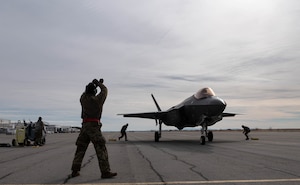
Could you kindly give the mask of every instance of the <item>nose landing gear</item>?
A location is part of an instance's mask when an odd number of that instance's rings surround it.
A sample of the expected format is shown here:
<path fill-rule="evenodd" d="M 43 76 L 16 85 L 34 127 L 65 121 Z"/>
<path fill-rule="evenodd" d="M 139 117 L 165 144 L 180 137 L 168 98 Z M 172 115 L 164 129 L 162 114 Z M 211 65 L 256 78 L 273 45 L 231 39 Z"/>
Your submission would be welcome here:
<path fill-rule="evenodd" d="M 205 125 L 203 125 L 201 131 L 201 135 L 200 139 L 201 145 L 205 145 L 206 141 L 206 137 L 207 137 L 209 142 L 212 142 L 213 140 L 213 132 L 211 131 L 207 132 L 207 126 Z"/>

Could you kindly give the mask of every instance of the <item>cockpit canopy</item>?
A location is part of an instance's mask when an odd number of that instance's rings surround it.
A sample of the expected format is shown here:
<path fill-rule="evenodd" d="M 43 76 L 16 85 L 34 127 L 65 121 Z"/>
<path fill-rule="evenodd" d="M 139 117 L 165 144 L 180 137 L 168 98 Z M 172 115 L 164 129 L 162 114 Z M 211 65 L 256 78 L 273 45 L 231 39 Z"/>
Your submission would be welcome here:
<path fill-rule="evenodd" d="M 202 89 L 201 89 L 197 92 L 196 93 L 195 95 L 194 93 L 194 97 L 197 99 L 207 98 L 208 97 L 215 96 L 215 93 L 214 92 L 211 88 L 207 87 Z"/>

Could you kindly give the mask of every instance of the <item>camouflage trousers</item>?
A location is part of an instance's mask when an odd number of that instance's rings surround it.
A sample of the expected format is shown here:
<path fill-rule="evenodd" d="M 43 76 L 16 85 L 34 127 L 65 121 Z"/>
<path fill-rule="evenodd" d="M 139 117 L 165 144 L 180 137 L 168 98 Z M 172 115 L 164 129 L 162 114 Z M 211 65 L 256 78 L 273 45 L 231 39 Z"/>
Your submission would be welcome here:
<path fill-rule="evenodd" d="M 35 138 L 34 145 L 41 145 L 42 143 L 42 130 L 35 130 Z"/>
<path fill-rule="evenodd" d="M 101 122 L 99 126 L 99 124 L 95 122 L 84 122 L 86 123 L 82 123 L 82 127 L 79 135 L 76 142 L 77 148 L 73 162 L 72 167 L 72 171 L 80 171 L 81 165 L 86 151 L 90 142 L 92 142 L 94 146 L 98 160 L 99 166 L 101 173 L 111 172 L 110 171 L 110 167 L 108 159 L 108 155 L 107 150 L 105 144 L 106 143 L 105 139 L 102 135 L 101 130 Z"/>

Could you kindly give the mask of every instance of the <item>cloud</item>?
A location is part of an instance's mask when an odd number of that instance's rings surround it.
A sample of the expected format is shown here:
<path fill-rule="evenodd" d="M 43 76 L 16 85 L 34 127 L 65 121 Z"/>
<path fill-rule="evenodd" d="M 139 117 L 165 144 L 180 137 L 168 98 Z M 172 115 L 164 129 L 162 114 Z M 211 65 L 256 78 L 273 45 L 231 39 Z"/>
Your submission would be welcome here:
<path fill-rule="evenodd" d="M 43 116 L 46 121 L 59 124 L 73 124 L 80 125 L 80 109 L 79 98 L 86 84 L 95 78 L 104 78 L 109 90 L 109 95 L 104 107 L 103 118 L 108 125 L 105 129 L 118 130 L 122 123 L 129 120 L 115 115 L 119 113 L 152 111 L 156 109 L 150 96 L 154 93 L 164 110 L 180 102 L 203 87 L 212 87 L 217 95 L 225 99 L 228 104 L 226 111 L 243 112 L 248 115 L 221 122 L 220 127 L 240 127 L 239 122 L 253 120 L 253 127 L 256 122 L 267 122 L 268 127 L 274 123 L 276 127 L 295 127 L 299 121 L 299 111 L 296 107 L 300 105 L 298 76 L 300 67 L 299 58 L 300 39 L 298 1 L 246 1 L 242 3 L 236 0 L 222 1 L 138 1 L 134 0 L 118 1 L 70 1 L 0 1 L 0 22 L 2 26 L 0 32 L 0 58 L 1 62 L 0 75 L 1 92 L 0 103 L 0 117 L 13 120 L 26 119 L 34 120 L 39 116 Z M 134 120 L 132 129 L 145 129 L 154 128 L 153 122 L 146 120 Z M 256 127 L 266 127 L 263 123 Z"/>
<path fill-rule="evenodd" d="M 176 76 L 162 76 L 162 78 L 165 78 L 169 80 L 188 81 L 186 82 L 197 82 L 197 83 L 201 81 L 210 82 L 224 82 L 232 80 L 231 78 L 227 76 L 209 75 L 189 75 L 179 74 Z"/>

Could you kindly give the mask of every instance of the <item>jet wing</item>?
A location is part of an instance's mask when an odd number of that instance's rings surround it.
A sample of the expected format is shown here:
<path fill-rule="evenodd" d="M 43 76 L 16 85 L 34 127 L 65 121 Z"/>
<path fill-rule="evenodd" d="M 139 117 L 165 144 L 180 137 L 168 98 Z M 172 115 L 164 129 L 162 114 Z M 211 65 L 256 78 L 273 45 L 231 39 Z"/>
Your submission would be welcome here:
<path fill-rule="evenodd" d="M 137 113 L 121 114 L 117 114 L 119 115 L 123 115 L 123 117 L 132 117 L 141 118 L 156 119 L 160 119 L 167 113 L 163 111 L 160 112 L 153 112 Z"/>
<path fill-rule="evenodd" d="M 222 117 L 233 117 L 237 114 L 234 113 L 222 113 Z"/>

